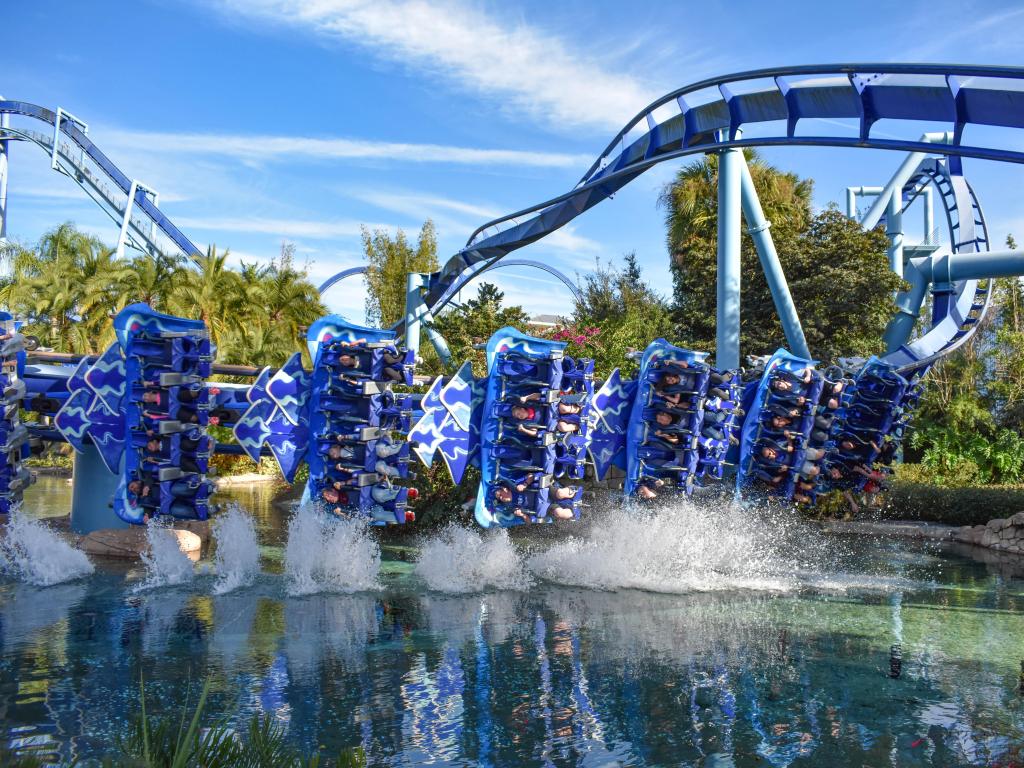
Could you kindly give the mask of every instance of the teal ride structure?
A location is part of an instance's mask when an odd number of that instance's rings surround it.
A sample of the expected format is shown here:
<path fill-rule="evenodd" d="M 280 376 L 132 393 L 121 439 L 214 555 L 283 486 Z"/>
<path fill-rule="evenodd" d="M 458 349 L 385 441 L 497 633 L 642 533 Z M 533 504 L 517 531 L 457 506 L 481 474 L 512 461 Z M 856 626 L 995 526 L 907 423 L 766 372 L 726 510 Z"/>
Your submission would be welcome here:
<path fill-rule="evenodd" d="M 482 527 L 575 521 L 581 516 L 584 478 L 622 470 L 625 495 L 643 502 L 717 487 L 809 505 L 824 491 L 880 488 L 901 444 L 930 366 L 968 341 L 990 308 L 994 278 L 1024 275 L 1024 258 L 1016 251 L 993 251 L 979 199 L 964 175 L 964 159 L 1024 163 L 1013 131 L 1024 129 L 1024 68 L 890 63 L 786 67 L 745 72 L 702 81 L 666 94 L 629 120 L 570 191 L 480 226 L 436 274 L 409 274 L 405 317 L 391 329 L 365 328 L 333 314 L 312 325 L 306 339 L 313 370 L 306 370 L 298 352 L 280 370 L 251 371 L 252 385 L 206 383 L 210 374 L 242 372 L 216 363 L 202 323 L 160 315 L 135 304 L 117 316 L 117 342 L 101 356 L 70 361 L 27 350 L 15 318 L 5 317 L 1 353 L 4 419 L 0 426 L 0 512 L 13 506 L 29 479 L 20 463 L 32 448 L 52 439 L 70 442 L 77 452 L 72 525 L 80 531 L 169 517 L 203 519 L 210 512 L 207 462 L 215 451 L 273 456 L 289 481 L 303 462 L 310 468 L 304 498 L 343 516 L 360 516 L 379 526 L 414 521 L 414 463 L 443 462 L 457 483 L 472 465 L 482 473 L 473 514 Z M 510 263 L 507 255 L 554 232 L 658 164 L 701 153 L 719 157 L 716 349 L 688 351 L 656 338 L 639 356 L 640 374 L 628 380 L 616 369 L 603 381 L 595 381 L 592 361 L 570 359 L 561 343 L 502 328 L 486 343 L 487 375 L 475 378 L 468 363 L 416 393 L 413 376 L 422 327 L 445 362 L 451 353 L 430 323 L 473 278 Z M 746 147 L 802 146 L 889 150 L 904 153 L 899 167 L 882 187 L 849 186 L 846 213 L 866 228 L 885 225 L 890 268 L 904 279 L 878 356 L 819 367 L 808 344 L 742 150 Z M 66 112 L 0 98 L 0 237 L 5 236 L 8 158 L 13 141 L 37 146 L 120 226 L 119 247 L 194 259 L 199 251 L 160 209 L 158 193 L 118 169 L 89 138 L 87 123 Z M 740 363 L 740 236 L 744 223 L 754 242 L 785 335 L 786 349 Z M 903 219 L 914 204 L 923 212 L 924 242 L 907 243 Z M 205 431 L 211 422 L 232 428 L 236 441 L 217 445 Z M 1004 128 L 1005 146 L 990 146 L 976 140 L 990 127 Z M 354 266 L 325 281 L 322 292 L 364 269 Z M 17 423 L 18 406 L 40 416 L 32 425 Z M 576 290 L 571 281 L 546 264 L 516 260 L 543 269 Z M 935 203 L 946 237 L 936 237 Z M 866 214 L 858 216 L 859 199 L 871 200 Z"/>

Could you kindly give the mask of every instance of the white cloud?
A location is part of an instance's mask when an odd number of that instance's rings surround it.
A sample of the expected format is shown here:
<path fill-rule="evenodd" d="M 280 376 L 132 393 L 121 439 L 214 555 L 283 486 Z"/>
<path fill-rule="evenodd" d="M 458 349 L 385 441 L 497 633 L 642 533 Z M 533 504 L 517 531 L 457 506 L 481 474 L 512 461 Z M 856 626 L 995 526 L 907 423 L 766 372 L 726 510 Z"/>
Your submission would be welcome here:
<path fill-rule="evenodd" d="M 465 2 L 423 0 L 220 0 L 219 5 L 226 15 L 266 22 L 276 27 L 294 26 L 325 38 L 367 48 L 382 59 L 400 62 L 421 73 L 428 71 L 487 98 L 508 103 L 511 110 L 559 127 L 592 126 L 604 129 L 620 127 L 658 94 L 633 76 L 617 72 L 611 63 L 573 48 L 562 38 L 516 19 L 499 18 Z M 686 58 L 699 58 L 700 51 L 690 50 Z"/>
<path fill-rule="evenodd" d="M 985 51 L 990 53 L 994 50 L 1020 52 L 1022 43 L 1019 33 L 1019 17 L 1024 14 L 1024 8 L 1010 8 L 978 17 L 969 23 L 963 23 L 964 8 L 961 4 L 950 5 L 949 14 L 955 14 L 955 23 L 944 24 L 936 21 L 934 9 L 930 8 L 928 18 L 921 20 L 921 27 L 945 31 L 922 37 L 923 43 L 902 52 L 901 59 L 911 61 L 926 60 L 966 42 L 973 41 L 983 46 Z"/>
<path fill-rule="evenodd" d="M 508 165 L 548 168 L 587 168 L 592 161 L 590 156 L 525 150 L 475 148 L 445 145 L 374 141 L 342 138 L 320 138 L 292 136 L 152 132 L 111 129 L 103 131 L 103 140 L 121 150 L 152 152 L 154 147 L 163 148 L 179 157 L 184 154 L 228 157 L 245 162 L 294 158 L 325 160 L 364 160 L 415 163 L 439 163 L 481 166 Z"/>
<path fill-rule="evenodd" d="M 218 231 L 266 234 L 287 238 L 300 237 L 315 239 L 323 239 L 360 236 L 361 222 L 350 220 L 319 221 L 312 220 L 273 219 L 262 217 L 241 217 L 207 218 L 182 216 L 175 219 L 176 224 L 182 227 L 205 231 Z M 371 229 L 380 228 L 391 229 L 391 224 L 366 224 Z"/>

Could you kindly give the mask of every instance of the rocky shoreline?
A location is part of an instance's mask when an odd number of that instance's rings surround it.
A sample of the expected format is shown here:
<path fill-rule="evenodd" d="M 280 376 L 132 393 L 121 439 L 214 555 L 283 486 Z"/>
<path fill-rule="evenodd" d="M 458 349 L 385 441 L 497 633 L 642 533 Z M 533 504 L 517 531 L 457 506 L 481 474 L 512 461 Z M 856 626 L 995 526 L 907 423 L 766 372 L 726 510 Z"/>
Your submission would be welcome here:
<path fill-rule="evenodd" d="M 966 526 L 956 526 L 914 521 L 886 520 L 872 521 L 826 521 L 821 524 L 824 529 L 831 532 L 876 535 L 893 535 L 911 538 L 952 541 L 986 548 L 1014 555 L 1024 556 L 1024 512 L 1019 512 L 1008 518 L 991 519 L 986 525 Z"/>

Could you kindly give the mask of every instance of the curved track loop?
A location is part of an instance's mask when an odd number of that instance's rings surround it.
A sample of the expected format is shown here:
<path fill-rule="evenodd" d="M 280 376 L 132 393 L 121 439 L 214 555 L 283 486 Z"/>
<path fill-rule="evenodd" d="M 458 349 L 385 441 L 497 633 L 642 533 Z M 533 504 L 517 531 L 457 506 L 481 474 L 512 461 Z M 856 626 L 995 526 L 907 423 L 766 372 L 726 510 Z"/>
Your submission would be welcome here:
<path fill-rule="evenodd" d="M 452 257 L 433 281 L 426 300 L 434 313 L 446 304 L 464 282 L 504 256 L 553 232 L 660 162 L 731 147 L 797 145 L 870 148 L 949 155 L 955 172 L 948 175 L 958 211 L 981 211 L 960 172 L 960 157 L 970 157 L 1024 164 L 1024 152 L 973 144 L 964 133 L 971 125 L 1024 129 L 1024 68 L 942 65 L 853 64 L 763 69 L 706 80 L 669 93 L 643 110 L 621 130 L 574 188 L 563 195 L 490 222 L 475 231 L 464 249 Z M 951 350 L 969 331 L 977 298 L 985 308 L 988 302 L 962 284 L 954 300 L 936 302 L 946 314 L 933 322 L 946 335 L 928 334 L 900 350 L 906 355 L 898 365 L 910 371 Z M 955 246 L 966 252 L 974 238 L 965 236 L 978 216 L 956 216 Z M 921 141 L 922 120 L 933 130 L 952 130 L 954 142 L 942 146 Z M 887 136 L 872 136 L 872 126 L 885 119 Z M 906 131 L 907 138 L 889 138 L 890 131 Z"/>
<path fill-rule="evenodd" d="M 991 305 L 993 281 L 989 280 L 970 280 L 952 284 L 947 292 L 933 294 L 932 325 L 927 333 L 882 358 L 906 373 L 921 372 L 935 361 L 963 345 L 976 331 Z M 957 167 L 951 171 L 949 159 L 925 158 L 902 190 L 903 210 L 907 208 L 929 183 L 935 186 L 946 215 L 952 253 L 968 253 L 989 250 L 990 246 L 987 224 L 976 194 Z"/>
<path fill-rule="evenodd" d="M 58 141 L 59 169 L 69 176 L 120 226 L 123 218 L 132 182 L 77 126 L 70 118 L 62 117 L 59 134 L 64 141 Z M 202 253 L 159 209 L 142 189 L 136 191 L 129 228 L 131 239 L 141 249 L 155 255 L 175 256 L 182 255 L 194 260 Z M 0 113 L 28 118 L 49 126 L 49 133 L 11 127 L 0 128 L 0 138 L 23 140 L 36 144 L 50 154 L 53 149 L 53 128 L 57 119 L 56 112 L 22 101 L 0 100 Z"/>

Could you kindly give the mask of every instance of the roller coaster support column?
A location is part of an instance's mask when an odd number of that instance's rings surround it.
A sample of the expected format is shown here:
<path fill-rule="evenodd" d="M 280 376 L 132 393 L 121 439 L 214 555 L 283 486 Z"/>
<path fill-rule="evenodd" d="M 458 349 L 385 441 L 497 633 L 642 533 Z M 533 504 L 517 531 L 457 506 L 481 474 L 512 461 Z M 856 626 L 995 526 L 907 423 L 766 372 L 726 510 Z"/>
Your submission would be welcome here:
<path fill-rule="evenodd" d="M 908 290 L 897 293 L 895 300 L 898 312 L 888 324 L 883 337 L 887 354 L 894 352 L 910 338 L 918 318 L 930 284 L 930 278 L 912 262 L 906 265 L 901 276 L 911 285 Z"/>
<path fill-rule="evenodd" d="M 7 183 L 9 152 L 9 141 L 0 139 L 0 248 L 6 244 L 7 221 Z M 9 124 L 9 115 L 3 113 L 0 117 L 0 128 L 6 128 Z M 0 100 L 4 100 L 1 95 Z"/>
<path fill-rule="evenodd" d="M 771 224 L 765 217 L 748 167 L 741 153 L 740 161 L 742 211 L 747 224 L 747 231 L 752 237 L 779 317 L 790 349 L 793 353 L 806 359 L 811 358 L 806 340 L 770 231 Z"/>
<path fill-rule="evenodd" d="M 112 500 L 119 482 L 119 476 L 110 473 L 100 457 L 98 449 L 88 442 L 81 453 L 76 452 L 74 461 L 71 517 L 71 528 L 75 533 L 86 534 L 99 529 L 126 528 L 130 525 L 123 521 L 112 511 Z"/>
<path fill-rule="evenodd" d="M 719 152 L 718 187 L 716 359 L 716 365 L 720 370 L 739 368 L 740 358 L 741 237 L 741 183 L 744 158 L 741 149 L 727 149 Z"/>
<path fill-rule="evenodd" d="M 405 346 L 419 355 L 421 324 L 424 320 L 428 323 L 426 329 L 427 335 L 443 363 L 447 364 L 451 357 L 450 351 L 444 338 L 428 324 L 433 321 L 432 316 L 423 301 L 422 292 L 429 284 L 429 275 L 420 273 L 409 273 L 407 280 L 406 306 L 405 323 Z"/>
<path fill-rule="evenodd" d="M 153 195 L 153 202 L 154 206 L 158 206 L 159 196 L 157 192 L 146 185 L 136 180 L 132 180 L 127 200 L 116 250 L 116 254 L 119 259 L 124 258 L 124 250 L 128 237 L 129 225 L 137 191 L 142 190 L 144 193 Z"/>
<path fill-rule="evenodd" d="M 901 196 L 895 195 L 889 198 L 886 215 L 886 235 L 889 240 L 889 246 L 887 254 L 891 270 L 903 278 L 903 245 L 904 237 L 901 207 L 902 203 Z"/>

